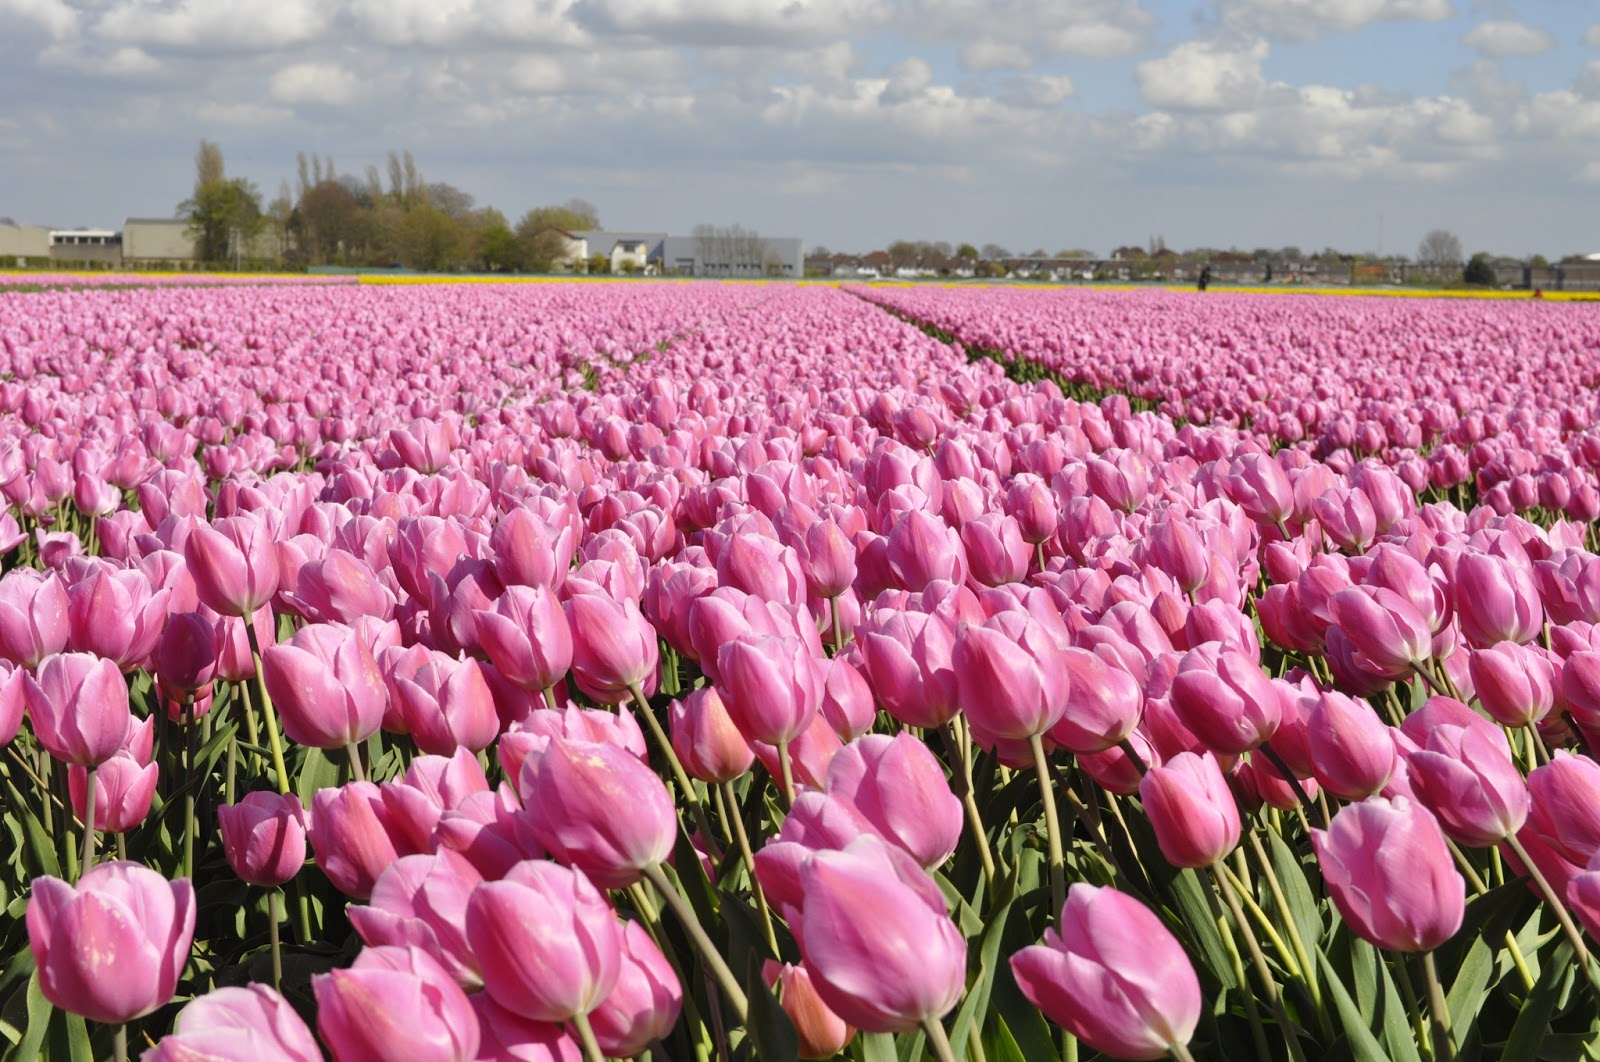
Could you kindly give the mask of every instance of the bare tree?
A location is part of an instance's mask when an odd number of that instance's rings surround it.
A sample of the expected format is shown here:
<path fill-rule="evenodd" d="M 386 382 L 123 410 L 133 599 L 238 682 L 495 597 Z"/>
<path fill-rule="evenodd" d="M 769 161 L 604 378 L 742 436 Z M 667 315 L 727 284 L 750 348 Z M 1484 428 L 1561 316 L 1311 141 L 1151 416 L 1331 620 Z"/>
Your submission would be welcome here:
<path fill-rule="evenodd" d="M 1461 241 L 1454 233 L 1443 229 L 1434 229 L 1425 234 L 1418 246 L 1417 257 L 1420 264 L 1436 267 L 1451 267 L 1460 265 L 1463 257 Z"/>

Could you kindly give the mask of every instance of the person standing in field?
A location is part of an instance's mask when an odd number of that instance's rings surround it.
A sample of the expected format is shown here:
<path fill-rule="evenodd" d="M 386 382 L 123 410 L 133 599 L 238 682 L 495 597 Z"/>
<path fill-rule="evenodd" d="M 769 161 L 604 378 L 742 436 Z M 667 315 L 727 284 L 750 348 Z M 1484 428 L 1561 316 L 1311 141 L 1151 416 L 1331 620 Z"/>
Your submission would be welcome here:
<path fill-rule="evenodd" d="M 1199 274 L 1197 287 L 1200 292 L 1205 292 L 1209 285 L 1211 278 L 1211 273 L 1209 265 L 1205 265 Z"/>

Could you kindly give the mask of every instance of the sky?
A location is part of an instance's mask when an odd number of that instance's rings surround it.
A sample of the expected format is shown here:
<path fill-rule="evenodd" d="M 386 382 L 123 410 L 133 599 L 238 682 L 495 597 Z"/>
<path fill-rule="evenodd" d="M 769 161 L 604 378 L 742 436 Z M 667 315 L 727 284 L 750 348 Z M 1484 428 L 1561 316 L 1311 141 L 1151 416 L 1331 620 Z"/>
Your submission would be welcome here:
<path fill-rule="evenodd" d="M 1103 252 L 1160 237 L 1171 247 L 1276 247 L 1412 254 L 1428 229 L 1451 229 L 1467 249 L 1516 255 L 1600 252 L 1600 5 L 1588 0 L 401 0 L 0 0 L 0 216 L 56 226 L 118 226 L 125 216 L 170 216 L 193 185 L 193 151 L 202 137 L 221 145 L 230 175 L 251 178 L 269 200 L 293 174 L 298 150 L 332 158 L 340 173 L 360 174 L 393 149 L 410 149 L 425 179 L 452 183 L 509 216 L 578 195 L 596 204 L 606 228 L 688 232 L 696 223 L 735 224 L 840 250 L 866 251 L 900 238 Z"/>

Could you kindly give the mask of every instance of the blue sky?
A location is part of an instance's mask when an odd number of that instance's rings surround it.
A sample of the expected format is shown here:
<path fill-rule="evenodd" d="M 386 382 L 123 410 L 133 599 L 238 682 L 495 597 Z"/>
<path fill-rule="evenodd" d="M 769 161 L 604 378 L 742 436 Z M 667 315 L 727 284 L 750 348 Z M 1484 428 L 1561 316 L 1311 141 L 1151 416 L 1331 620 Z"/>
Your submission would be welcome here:
<path fill-rule="evenodd" d="M 189 190 L 195 143 L 204 136 L 221 144 L 231 173 L 252 178 L 269 198 L 293 175 L 297 150 L 331 155 L 342 173 L 358 174 L 393 148 L 410 148 L 427 179 L 451 182 L 509 215 L 577 195 L 595 202 L 608 226 L 688 231 L 697 222 L 736 223 L 841 249 L 867 250 L 899 238 L 1099 250 L 1160 235 L 1171 245 L 1378 249 L 1408 251 L 1434 226 L 1455 230 L 1468 248 L 1514 254 L 1600 251 L 1600 6 L 1588 0 L 389 0 L 0 0 L 0 216 L 58 225 L 116 225 L 124 216 L 169 214 Z"/>

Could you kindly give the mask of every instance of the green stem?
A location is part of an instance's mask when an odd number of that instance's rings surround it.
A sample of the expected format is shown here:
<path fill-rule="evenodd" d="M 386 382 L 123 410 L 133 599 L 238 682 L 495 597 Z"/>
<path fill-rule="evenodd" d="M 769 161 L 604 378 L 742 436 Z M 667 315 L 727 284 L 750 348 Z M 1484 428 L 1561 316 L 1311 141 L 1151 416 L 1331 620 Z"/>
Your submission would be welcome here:
<path fill-rule="evenodd" d="M 1403 954 L 1396 954 L 1391 962 L 1412 1026 L 1413 1036 L 1423 1048 L 1423 1054 L 1428 1057 L 1429 1062 L 1437 1062 L 1433 1057 L 1432 1043 L 1429 1037 L 1427 1016 L 1421 1007 Z"/>
<path fill-rule="evenodd" d="M 579 1013 L 574 1015 L 572 1020 L 578 1036 L 585 1062 L 604 1062 L 605 1057 L 600 1048 L 594 1034 L 587 1015 Z"/>
<path fill-rule="evenodd" d="M 1325 1035 L 1331 1037 L 1333 1031 L 1322 1000 L 1320 982 L 1297 924 L 1291 913 L 1281 882 L 1259 837 L 1253 829 L 1246 831 L 1252 848 L 1262 868 L 1275 903 L 1287 932 L 1298 963 L 1303 973 L 1302 979 L 1316 1009 L 1320 1026 Z"/>
<path fill-rule="evenodd" d="M 367 779 L 357 745 L 353 743 L 347 743 L 345 747 L 355 780 L 364 783 Z"/>
<path fill-rule="evenodd" d="M 1059 922 L 1065 901 L 1065 882 L 1064 859 L 1060 826 L 1047 759 L 1040 736 L 1032 735 L 1030 741 L 1044 811 L 1047 835 L 1052 905 L 1050 920 L 1053 924 Z"/>
<path fill-rule="evenodd" d="M 978 848 L 986 881 L 992 884 L 995 879 L 995 862 L 982 819 L 973 794 L 971 762 L 968 752 L 958 740 L 952 723 L 946 723 L 940 729 L 952 762 L 952 775 L 957 797 L 962 801 L 970 831 Z"/>
<path fill-rule="evenodd" d="M 1429 997 L 1433 1033 L 1435 1062 L 1452 1062 L 1453 1056 L 1449 1011 L 1432 952 L 1423 953 L 1423 962 Z"/>
<path fill-rule="evenodd" d="M 1119 744 L 1120 748 L 1135 767 L 1141 778 L 1148 772 L 1148 767 L 1129 739 L 1123 739 Z"/>
<path fill-rule="evenodd" d="M 704 807 L 672 744 L 639 686 L 635 684 L 629 687 L 629 692 L 638 713 L 643 719 L 671 768 L 673 775 L 713 861 L 721 860 L 721 853 Z"/>
<path fill-rule="evenodd" d="M 692 909 L 658 864 L 644 869 L 643 876 L 655 887 L 701 953 L 706 965 L 737 1014 L 741 1023 L 747 1021 L 748 1007 L 747 998 L 738 981 L 706 933 Z"/>
<path fill-rule="evenodd" d="M 1579 930 L 1572 920 L 1565 904 L 1516 836 L 1512 834 L 1505 839 L 1536 884 L 1540 892 L 1553 909 L 1572 946 L 1579 963 L 1584 970 L 1592 986 L 1600 992 L 1600 978 L 1597 978 L 1593 962 Z"/>
<path fill-rule="evenodd" d="M 185 740 L 184 747 L 185 794 L 184 803 L 184 835 L 182 849 L 183 876 L 192 878 L 194 871 L 194 836 L 196 831 L 195 808 L 196 783 L 194 767 L 195 755 L 195 726 L 193 696 L 192 691 L 185 691 L 183 703 L 182 719 Z"/>
<path fill-rule="evenodd" d="M 835 655 L 843 651 L 844 645 L 842 634 L 842 623 L 838 596 L 830 598 L 830 609 L 834 651 Z"/>
<path fill-rule="evenodd" d="M 282 967 L 279 923 L 281 915 L 280 892 L 278 888 L 269 888 L 268 893 L 269 939 L 270 944 L 273 980 L 273 987 L 280 992 L 282 987 Z"/>
<path fill-rule="evenodd" d="M 86 873 L 93 864 L 95 853 L 95 816 L 98 782 L 96 766 L 87 768 L 86 776 L 84 825 L 81 864 L 81 870 Z"/>
<path fill-rule="evenodd" d="M 1297 1062 L 1305 1062 L 1297 1035 L 1284 1010 L 1278 987 L 1255 935 L 1244 915 L 1237 895 L 1227 875 L 1225 866 L 1220 861 L 1212 866 L 1213 878 L 1243 937 L 1270 1007 L 1280 1025 L 1292 1058 Z"/>
<path fill-rule="evenodd" d="M 1195 1062 L 1194 1057 L 1185 1044 L 1175 1043 L 1170 1046 L 1170 1050 L 1173 1057 L 1178 1062 Z"/>
<path fill-rule="evenodd" d="M 777 746 L 781 777 L 781 799 L 786 812 L 793 804 L 795 792 L 792 763 L 789 752 L 789 741 L 780 741 Z"/>
<path fill-rule="evenodd" d="M 554 693 L 553 687 L 547 687 L 542 690 L 542 695 L 547 708 L 551 710 L 557 710 L 557 704 Z"/>
<path fill-rule="evenodd" d="M 954 1052 L 942 1023 L 937 1017 L 930 1016 L 922 1019 L 921 1025 L 927 1034 L 931 1050 L 938 1062 L 955 1062 Z"/>
<path fill-rule="evenodd" d="M 252 654 L 265 718 L 274 769 L 277 776 L 277 786 L 280 793 L 286 795 L 290 792 L 290 783 L 284 757 L 283 745 L 278 726 L 275 709 L 265 684 L 261 652 L 252 617 L 244 617 L 243 620 Z"/>
<path fill-rule="evenodd" d="M 750 880 L 756 903 L 763 925 L 765 935 L 773 957 L 781 955 L 772 923 L 769 906 L 762 887 L 755 875 L 751 845 L 731 781 L 724 781 L 720 787 L 726 808 L 724 820 L 731 821 L 744 868 Z"/>
<path fill-rule="evenodd" d="M 126 1024 L 119 1024 L 114 1033 L 113 1055 L 116 1062 L 128 1062 L 128 1041 Z"/>

